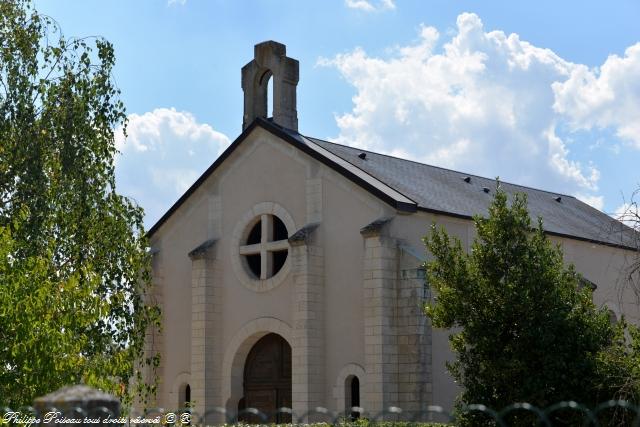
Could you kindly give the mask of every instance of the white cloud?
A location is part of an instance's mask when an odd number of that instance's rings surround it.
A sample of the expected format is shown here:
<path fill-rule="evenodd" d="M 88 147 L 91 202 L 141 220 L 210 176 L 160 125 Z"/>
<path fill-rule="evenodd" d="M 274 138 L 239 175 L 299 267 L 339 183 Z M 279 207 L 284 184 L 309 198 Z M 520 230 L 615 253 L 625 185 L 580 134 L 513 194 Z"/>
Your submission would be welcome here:
<path fill-rule="evenodd" d="M 566 120 L 554 108 L 557 91 L 553 83 L 568 81 L 581 66 L 568 62 L 550 50 L 537 47 L 520 39 L 518 35 L 495 31 L 487 32 L 477 14 L 463 13 L 457 19 L 457 29 L 445 41 L 434 27 L 421 26 L 417 40 L 405 46 L 396 46 L 389 57 L 371 57 L 360 47 L 330 59 L 321 58 L 318 64 L 335 67 L 356 90 L 352 111 L 335 117 L 340 131 L 336 140 L 341 143 L 376 150 L 433 164 L 492 177 L 499 175 L 503 180 L 573 194 L 580 194 L 594 206 L 602 208 L 603 199 L 596 194 L 600 173 L 594 165 L 584 164 L 572 157 L 571 145 L 559 131 Z"/>
<path fill-rule="evenodd" d="M 593 166 L 589 166 L 589 175 L 585 175 L 579 162 L 568 160 L 569 151 L 564 143 L 555 133 L 555 129 L 550 129 L 545 133 L 548 143 L 550 164 L 555 171 L 564 176 L 570 178 L 581 187 L 592 190 L 597 190 L 597 183 L 600 177 L 600 172 Z M 598 209 L 602 209 L 603 202 L 602 198 L 584 195 L 582 200 L 596 207 L 596 205 L 586 200 L 601 200 Z"/>
<path fill-rule="evenodd" d="M 167 6 L 171 6 L 178 5 L 183 6 L 186 4 L 187 0 L 168 0 L 167 2 Z"/>
<path fill-rule="evenodd" d="M 576 193 L 576 198 L 589 205 L 597 209 L 602 211 L 604 207 L 604 200 L 603 196 L 586 195 L 578 193 L 577 195 Z"/>
<path fill-rule="evenodd" d="M 554 109 L 568 118 L 574 129 L 582 129 L 589 130 L 594 127 L 615 129 L 617 136 L 631 143 L 640 150 L 640 78 L 640 42 L 626 49 L 624 57 L 610 55 L 601 67 L 591 69 L 584 65 L 574 67 L 569 78 L 563 82 L 557 82 L 552 85 L 556 97 Z"/>
<path fill-rule="evenodd" d="M 127 129 L 128 136 L 126 140 L 120 130 L 116 135 L 116 146 L 120 153 L 116 158 L 116 179 L 119 193 L 134 198 L 146 211 L 145 224 L 150 227 L 206 169 L 230 143 L 228 136 L 214 130 L 210 125 L 198 122 L 191 113 L 163 107 L 140 115 L 130 114 Z"/>
<path fill-rule="evenodd" d="M 396 8 L 394 0 L 378 0 L 374 6 L 373 2 L 370 0 L 345 0 L 345 5 L 349 8 L 355 9 L 367 12 L 370 12 L 386 10 L 392 10 Z"/>

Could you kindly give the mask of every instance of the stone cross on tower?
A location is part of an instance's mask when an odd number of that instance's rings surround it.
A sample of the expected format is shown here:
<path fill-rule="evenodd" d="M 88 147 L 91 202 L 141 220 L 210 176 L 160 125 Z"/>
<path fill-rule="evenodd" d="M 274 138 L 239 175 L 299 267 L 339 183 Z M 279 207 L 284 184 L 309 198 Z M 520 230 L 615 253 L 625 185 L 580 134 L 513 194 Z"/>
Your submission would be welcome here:
<path fill-rule="evenodd" d="M 268 81 L 273 76 L 273 121 L 280 126 L 297 131 L 298 127 L 296 104 L 296 88 L 299 78 L 299 61 L 286 56 L 286 46 L 273 41 L 267 41 L 254 46 L 254 59 L 245 65 L 242 69 L 242 87 L 244 95 L 243 131 L 258 117 L 267 118 L 268 98 Z"/>

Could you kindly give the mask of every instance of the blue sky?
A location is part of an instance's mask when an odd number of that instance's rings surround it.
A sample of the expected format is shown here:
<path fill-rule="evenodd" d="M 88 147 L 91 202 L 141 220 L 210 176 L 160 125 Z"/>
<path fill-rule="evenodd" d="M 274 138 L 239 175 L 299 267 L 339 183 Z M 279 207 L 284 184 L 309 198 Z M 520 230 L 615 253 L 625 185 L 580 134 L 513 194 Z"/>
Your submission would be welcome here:
<path fill-rule="evenodd" d="M 135 198 L 147 211 L 146 223 L 150 227 L 241 131 L 242 99 L 239 68 L 252 59 L 254 44 L 271 39 L 287 44 L 287 54 L 299 60 L 298 112 L 301 133 L 477 174 L 577 196 L 609 214 L 614 214 L 640 185 L 640 7 L 639 1 L 507 2 L 376 0 L 291 1 L 279 0 L 232 1 L 228 0 L 89 1 L 36 0 L 36 9 L 56 19 L 66 36 L 101 35 L 115 44 L 117 63 L 114 74 L 130 116 L 128 140 L 118 136 L 117 178 L 120 191 Z"/>

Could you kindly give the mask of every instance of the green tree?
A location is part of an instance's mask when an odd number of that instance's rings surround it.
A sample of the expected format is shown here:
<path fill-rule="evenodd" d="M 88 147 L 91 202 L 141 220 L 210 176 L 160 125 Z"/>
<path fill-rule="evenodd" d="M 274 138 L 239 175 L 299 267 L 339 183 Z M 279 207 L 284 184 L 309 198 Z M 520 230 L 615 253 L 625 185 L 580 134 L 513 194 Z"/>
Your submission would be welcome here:
<path fill-rule="evenodd" d="M 125 110 L 111 76 L 115 58 L 112 45 L 102 38 L 66 39 L 52 19 L 41 15 L 26 0 L 0 1 L 0 257 L 0 400 L 14 406 L 31 403 L 33 398 L 65 384 L 83 381 L 113 392 L 128 400 L 135 391 L 153 391 L 153 386 L 144 386 L 138 366 L 143 355 L 145 331 L 158 323 L 158 309 L 145 301 L 149 283 L 149 258 L 141 208 L 115 192 L 114 165 L 115 148 L 114 130 L 126 123 Z M 157 365 L 157 356 L 143 362 Z"/>
<path fill-rule="evenodd" d="M 618 389 L 611 377 L 621 372 L 618 350 L 631 348 L 620 332 L 615 340 L 606 310 L 594 307 L 590 288 L 581 286 L 580 277 L 571 266 L 564 266 L 561 248 L 547 241 L 540 218 L 536 228 L 531 225 L 525 194 L 516 194 L 510 202 L 499 184 L 486 218 L 476 216 L 474 220 L 477 236 L 468 254 L 462 247 L 460 241 L 450 238 L 445 231 L 434 226 L 424 241 L 434 259 L 426 264 L 429 284 L 436 292 L 437 300 L 424 308 L 436 328 L 455 328 L 449 339 L 458 359 L 447 367 L 463 390 L 459 399 L 461 403 L 481 403 L 499 410 L 514 402 L 528 402 L 541 408 L 565 400 L 574 400 L 592 407 L 601 400 L 612 398 Z M 624 357 L 626 363 L 632 363 L 631 359 Z"/>

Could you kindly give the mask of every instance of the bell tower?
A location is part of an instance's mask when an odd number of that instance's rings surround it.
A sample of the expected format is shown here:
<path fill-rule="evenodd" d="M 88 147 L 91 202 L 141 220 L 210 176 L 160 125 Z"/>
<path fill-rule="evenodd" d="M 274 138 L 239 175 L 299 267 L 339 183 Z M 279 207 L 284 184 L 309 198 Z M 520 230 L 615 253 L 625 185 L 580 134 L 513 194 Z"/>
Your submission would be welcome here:
<path fill-rule="evenodd" d="M 296 131 L 298 130 L 298 125 L 296 103 L 296 89 L 299 78 L 299 61 L 286 56 L 286 45 L 273 41 L 265 41 L 254 46 L 254 59 L 245 65 L 242 69 L 242 87 L 244 94 L 243 132 L 257 117 L 267 118 L 268 98 L 268 80 L 273 77 L 273 121 L 280 126 Z"/>

